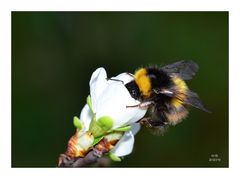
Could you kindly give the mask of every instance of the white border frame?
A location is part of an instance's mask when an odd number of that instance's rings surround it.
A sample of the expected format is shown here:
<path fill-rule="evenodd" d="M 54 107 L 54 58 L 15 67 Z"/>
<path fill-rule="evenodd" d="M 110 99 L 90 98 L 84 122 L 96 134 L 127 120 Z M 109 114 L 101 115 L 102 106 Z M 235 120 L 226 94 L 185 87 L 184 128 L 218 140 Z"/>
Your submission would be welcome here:
<path fill-rule="evenodd" d="M 159 0 L 120 0 L 116 1 L 110 0 L 89 0 L 85 2 L 78 0 L 70 0 L 66 1 L 58 0 L 41 0 L 37 1 L 31 0 L 4 0 L 0 2 L 0 118 L 1 122 L 0 137 L 0 162 L 1 176 L 8 178 L 12 177 L 25 178 L 34 178 L 34 179 L 50 177 L 55 178 L 67 178 L 72 177 L 101 178 L 112 177 L 116 178 L 131 177 L 141 177 L 145 178 L 153 176 L 161 178 L 170 177 L 183 177 L 186 179 L 211 178 L 227 178 L 233 176 L 239 176 L 240 144 L 240 128 L 239 101 L 240 87 L 239 83 L 240 73 L 240 57 L 239 53 L 240 45 L 239 46 L 240 38 L 240 12 L 237 0 L 200 0 L 196 1 L 192 0 L 167 0 L 163 1 Z M 229 90 L 229 168 L 143 168 L 133 168 L 119 169 L 115 168 L 105 169 L 96 168 L 80 169 L 45 169 L 11 168 L 11 11 L 229 11 Z M 106 172 L 102 170 L 107 170 Z"/>

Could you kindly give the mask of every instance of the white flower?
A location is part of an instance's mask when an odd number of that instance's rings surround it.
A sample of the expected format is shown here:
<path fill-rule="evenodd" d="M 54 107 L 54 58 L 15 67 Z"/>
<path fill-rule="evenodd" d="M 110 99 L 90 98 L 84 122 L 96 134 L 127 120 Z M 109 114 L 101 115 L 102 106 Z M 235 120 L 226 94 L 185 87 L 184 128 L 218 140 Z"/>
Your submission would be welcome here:
<path fill-rule="evenodd" d="M 138 123 L 134 123 L 129 126 L 131 126 L 131 130 L 124 133 L 124 134 L 113 149 L 111 151 L 113 154 L 119 157 L 121 157 L 129 154 L 132 152 L 134 144 L 134 136 L 140 129 L 140 124 Z M 91 121 L 93 117 L 93 114 L 90 109 L 88 105 L 86 104 L 82 110 L 80 116 L 80 120 L 83 123 L 84 127 L 83 131 L 85 132 L 89 129 Z"/>
<path fill-rule="evenodd" d="M 116 145 L 111 145 L 108 150 L 110 150 L 110 158 L 112 155 L 112 159 L 121 160 L 115 157 L 121 157 L 130 154 L 132 151 L 134 143 L 134 135 L 140 130 L 140 124 L 136 123 L 139 120 L 145 115 L 147 109 L 142 109 L 138 107 L 126 107 L 129 106 L 138 105 L 140 102 L 131 97 L 130 93 L 125 86 L 125 84 L 133 80 L 133 77 L 125 73 L 124 73 L 112 78 L 119 81 L 107 80 L 107 75 L 104 68 L 98 68 L 92 75 L 90 82 L 90 97 L 87 98 L 87 103 L 82 110 L 80 116 L 80 120 L 76 117 L 74 117 L 74 124 L 77 129 L 76 134 L 72 136 L 68 144 L 67 155 L 71 157 L 83 157 L 89 150 L 93 146 L 103 138 L 111 143 L 111 141 L 118 141 Z"/>
<path fill-rule="evenodd" d="M 127 106 L 138 105 L 140 102 L 131 97 L 131 96 L 124 84 L 125 84 L 133 80 L 133 77 L 125 73 L 123 73 L 117 76 L 112 78 L 120 81 L 107 80 L 107 76 L 106 72 L 104 68 L 98 68 L 92 75 L 90 82 L 90 93 L 91 99 L 89 103 L 85 105 L 81 112 L 80 116 L 80 120 L 82 124 L 83 129 L 81 129 L 85 136 L 88 131 L 93 134 L 94 137 L 98 137 L 102 136 L 106 132 L 103 130 L 101 130 L 102 124 L 104 128 L 107 120 L 108 127 L 106 131 L 112 131 L 115 129 L 129 125 L 131 126 L 131 130 L 125 132 L 116 145 L 110 152 L 119 157 L 127 155 L 131 153 L 133 148 L 134 140 L 134 135 L 138 132 L 140 128 L 140 124 L 136 123 L 139 120 L 145 115 L 147 109 L 142 109 L 138 107 L 133 107 L 127 108 Z M 85 141 L 84 148 L 90 146 L 90 144 L 85 145 Z M 105 137 L 111 137 L 111 134 Z"/>
<path fill-rule="evenodd" d="M 119 81 L 107 80 L 107 76 L 106 72 L 104 68 L 98 68 L 92 75 L 90 82 L 90 93 L 92 104 L 92 109 L 96 116 L 96 120 L 104 116 L 109 116 L 113 120 L 113 124 L 112 129 L 113 129 L 129 124 L 134 123 L 142 118 L 146 114 L 147 109 L 142 109 L 138 107 L 131 107 L 127 108 L 126 106 L 138 105 L 140 102 L 131 97 L 131 96 L 124 84 L 130 82 L 134 78 L 127 73 L 123 73 L 117 76 L 112 78 L 113 79 L 121 80 Z M 125 82 L 123 83 L 121 81 Z"/>

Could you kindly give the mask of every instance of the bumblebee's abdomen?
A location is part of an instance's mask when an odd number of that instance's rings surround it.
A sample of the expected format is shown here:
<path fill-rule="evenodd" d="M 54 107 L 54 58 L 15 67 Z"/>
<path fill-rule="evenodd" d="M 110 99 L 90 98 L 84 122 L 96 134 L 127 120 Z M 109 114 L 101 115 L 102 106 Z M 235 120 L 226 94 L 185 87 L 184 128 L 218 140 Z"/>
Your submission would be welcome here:
<path fill-rule="evenodd" d="M 177 108 L 173 108 L 172 110 L 168 111 L 165 112 L 166 117 L 169 124 L 174 125 L 175 125 L 183 120 L 188 114 L 188 110 L 182 105 Z"/>
<path fill-rule="evenodd" d="M 173 76 L 172 78 L 173 84 L 174 82 L 175 94 L 173 98 L 172 97 L 171 103 L 175 108 L 179 108 L 184 104 L 187 97 L 187 94 L 188 88 L 184 80 L 183 80 L 177 76 Z"/>

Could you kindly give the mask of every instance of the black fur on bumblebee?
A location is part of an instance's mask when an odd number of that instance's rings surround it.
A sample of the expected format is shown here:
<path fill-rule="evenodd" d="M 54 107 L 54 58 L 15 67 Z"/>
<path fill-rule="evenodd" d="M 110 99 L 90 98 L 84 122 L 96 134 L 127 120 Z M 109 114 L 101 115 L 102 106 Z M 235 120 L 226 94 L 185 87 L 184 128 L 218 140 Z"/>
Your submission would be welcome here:
<path fill-rule="evenodd" d="M 206 112 L 210 112 L 204 107 L 197 94 L 197 93 L 191 91 L 186 84 L 185 80 L 191 80 L 198 70 L 198 66 L 195 62 L 191 61 L 178 61 L 178 62 L 168 65 L 162 67 L 152 66 L 147 67 L 138 69 L 133 75 L 134 79 L 125 85 L 132 97 L 137 100 L 141 102 L 139 106 L 149 107 L 149 117 L 143 118 L 140 123 L 154 129 L 160 130 L 161 134 L 164 129 L 170 125 L 175 125 L 183 120 L 187 116 L 190 106 L 197 108 Z M 133 106 L 126 106 L 129 107 L 135 107 Z"/>

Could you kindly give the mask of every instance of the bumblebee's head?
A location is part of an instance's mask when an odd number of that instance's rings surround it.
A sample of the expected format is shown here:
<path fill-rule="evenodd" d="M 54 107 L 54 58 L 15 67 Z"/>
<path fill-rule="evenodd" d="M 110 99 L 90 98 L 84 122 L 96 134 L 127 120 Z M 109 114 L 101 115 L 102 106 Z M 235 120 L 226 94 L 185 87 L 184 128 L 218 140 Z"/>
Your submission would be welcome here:
<path fill-rule="evenodd" d="M 134 80 L 130 82 L 125 85 L 129 92 L 132 97 L 132 98 L 137 99 L 141 98 L 140 97 L 140 93 L 139 88 L 135 81 Z"/>

